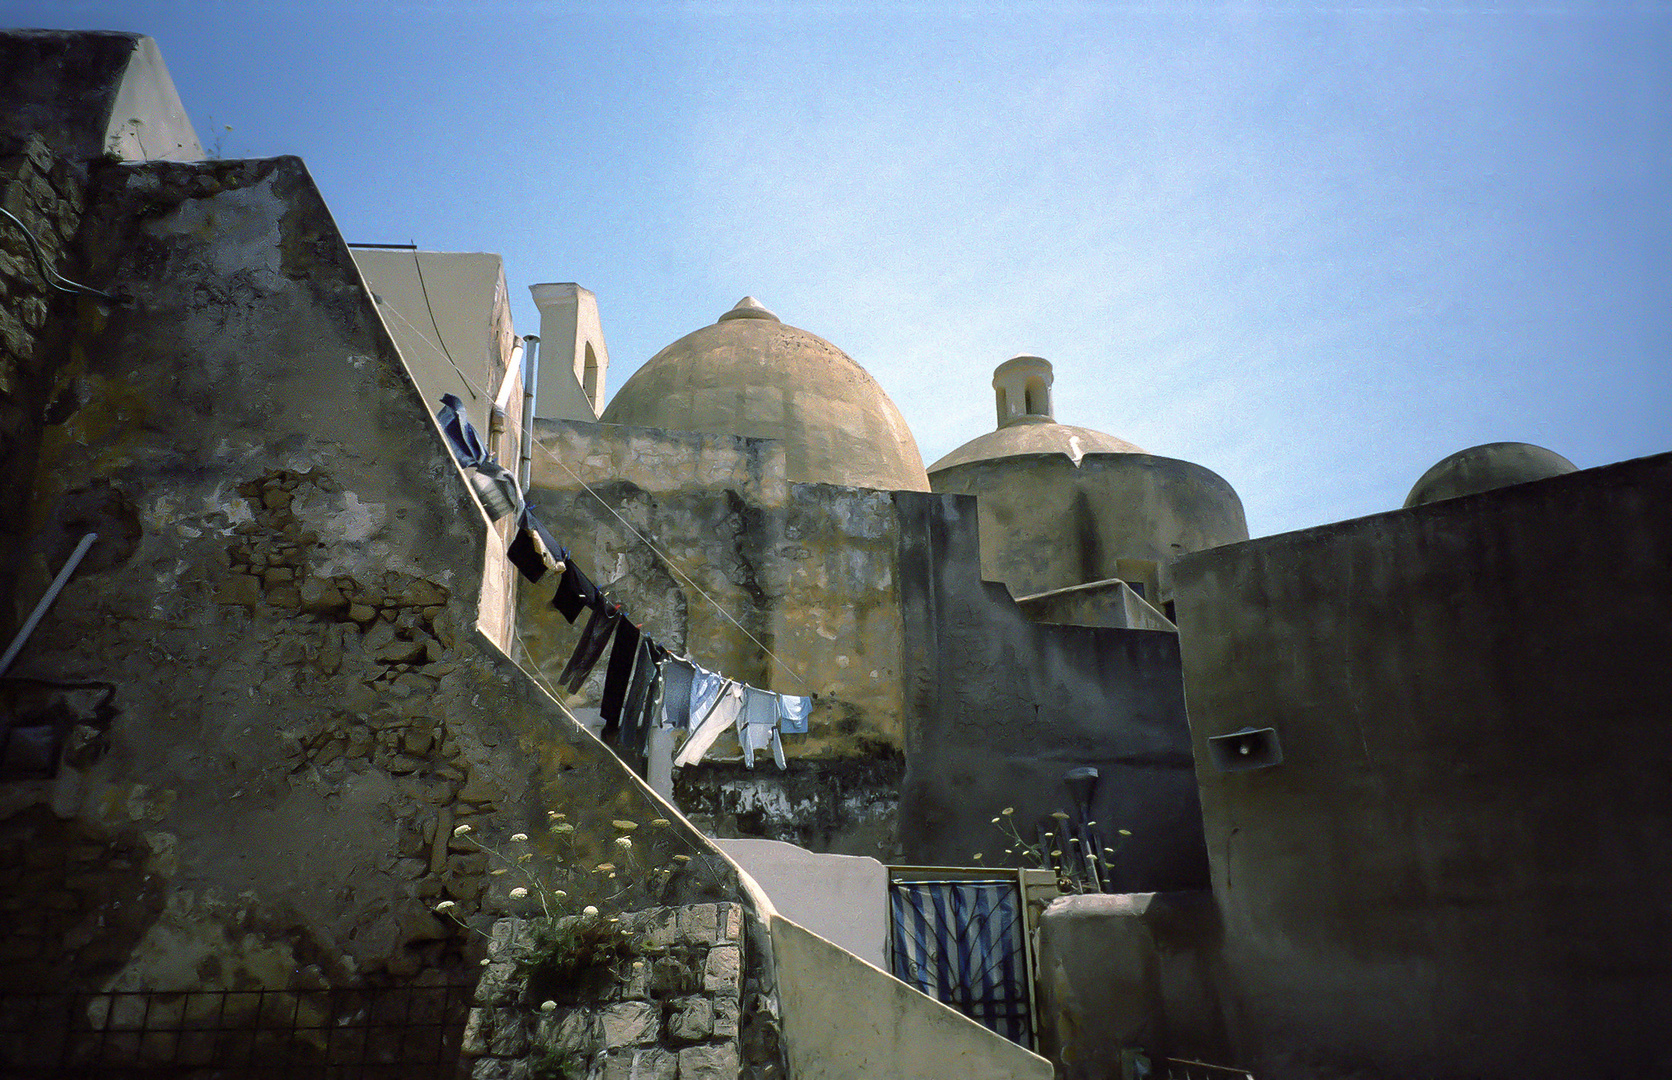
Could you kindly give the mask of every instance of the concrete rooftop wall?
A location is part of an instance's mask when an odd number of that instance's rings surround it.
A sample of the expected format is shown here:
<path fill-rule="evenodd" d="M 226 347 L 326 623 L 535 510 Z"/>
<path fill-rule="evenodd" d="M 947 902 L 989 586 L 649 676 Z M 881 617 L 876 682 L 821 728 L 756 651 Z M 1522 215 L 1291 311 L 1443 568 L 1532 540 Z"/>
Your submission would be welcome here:
<path fill-rule="evenodd" d="M 1672 758 L 1666 694 L 1672 664 L 1672 455 L 1662 455 L 1201 553 L 1177 564 L 1179 626 L 1196 760 L 1207 762 L 1207 738 L 1249 727 L 1275 727 L 1285 759 L 1276 767 L 1228 773 L 1199 768 L 1214 891 L 1221 907 L 1239 1061 L 1264 1076 L 1584 1077 L 1661 1074 L 1672 1068 L 1665 1032 L 1672 1005 L 1672 947 L 1664 930 L 1672 901 Z"/>

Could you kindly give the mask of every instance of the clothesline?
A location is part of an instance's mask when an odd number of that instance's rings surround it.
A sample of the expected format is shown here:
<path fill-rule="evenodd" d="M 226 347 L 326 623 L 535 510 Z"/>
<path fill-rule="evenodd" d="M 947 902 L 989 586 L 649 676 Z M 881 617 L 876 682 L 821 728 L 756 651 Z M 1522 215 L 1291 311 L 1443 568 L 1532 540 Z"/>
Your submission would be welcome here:
<path fill-rule="evenodd" d="M 811 685 L 800 673 L 758 639 L 670 556 L 636 528 L 607 500 L 597 493 L 556 454 L 536 440 L 534 447 L 565 472 L 589 495 L 614 516 L 628 532 L 647 547 L 662 563 L 695 591 L 769 658 L 791 676 L 801 688 L 808 689 Z M 375 298 L 380 307 L 391 314 L 439 354 L 445 352 L 395 309 L 379 297 Z M 466 385 L 486 400 L 493 399 L 460 369 L 459 374 Z"/>
<path fill-rule="evenodd" d="M 526 580 L 537 584 L 550 570 L 560 577 L 550 604 L 572 625 L 583 611 L 590 614 L 572 654 L 556 683 L 576 693 L 608 648 L 609 654 L 600 706 L 603 739 L 643 771 L 649 728 L 679 728 L 690 733 L 673 764 L 686 766 L 699 760 L 727 728 L 735 728 L 746 764 L 753 768 L 756 753 L 769 748 L 780 770 L 786 766 L 780 733 L 806 733 L 812 699 L 759 689 L 719 675 L 667 650 L 633 622 L 624 605 L 591 581 L 566 547 L 560 547 L 528 506 L 513 477 L 488 454 L 456 395 L 444 394 L 437 418 L 451 451 L 495 520 L 516 512 L 516 533 L 507 548 L 507 558 Z"/>

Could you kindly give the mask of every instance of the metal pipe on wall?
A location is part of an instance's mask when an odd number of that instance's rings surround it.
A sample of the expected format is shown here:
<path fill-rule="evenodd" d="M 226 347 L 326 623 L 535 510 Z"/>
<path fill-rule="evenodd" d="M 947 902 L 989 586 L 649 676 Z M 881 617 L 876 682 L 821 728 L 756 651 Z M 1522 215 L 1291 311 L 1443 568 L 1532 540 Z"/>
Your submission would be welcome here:
<path fill-rule="evenodd" d="M 8 669 L 41 620 L 45 613 L 64 587 L 98 536 L 97 532 L 90 532 L 82 538 L 5 652 L 0 658 L 0 675 Z"/>
<path fill-rule="evenodd" d="M 540 338 L 536 335 L 525 335 L 523 357 L 523 394 L 522 437 L 520 441 L 520 458 L 518 474 L 519 485 L 526 501 L 532 474 L 534 417 L 538 377 L 538 353 Z"/>

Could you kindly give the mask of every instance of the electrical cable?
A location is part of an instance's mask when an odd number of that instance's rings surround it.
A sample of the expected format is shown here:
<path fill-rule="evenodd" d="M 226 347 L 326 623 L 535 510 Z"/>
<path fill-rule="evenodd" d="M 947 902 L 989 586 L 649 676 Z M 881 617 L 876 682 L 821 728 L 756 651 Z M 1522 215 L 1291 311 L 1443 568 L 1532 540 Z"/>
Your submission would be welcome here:
<path fill-rule="evenodd" d="M 116 297 L 69 280 L 48 267 L 35 236 L 24 222 L 8 210 L 0 206 L 0 213 L 17 225 L 23 233 L 32 253 L 43 283 L 53 290 L 73 295 L 86 295 L 114 303 L 120 302 Z"/>
<path fill-rule="evenodd" d="M 407 319 L 396 308 L 381 297 L 374 294 L 374 301 L 379 307 L 395 317 L 415 335 L 427 345 L 448 360 L 473 395 L 482 398 L 483 392 L 450 357 L 442 346 L 438 345 Z"/>
<path fill-rule="evenodd" d="M 424 300 L 440 347 L 447 360 L 466 382 L 470 384 L 470 380 L 452 357 L 450 351 L 446 346 L 444 336 L 440 330 L 427 289 L 419 255 L 414 242 L 412 253 L 413 262 Z M 486 397 L 487 401 L 492 401 L 492 397 Z"/>
<path fill-rule="evenodd" d="M 640 532 L 607 501 L 588 485 L 554 453 L 536 440 L 535 445 L 568 474 L 584 490 L 615 516 L 625 528 L 730 622 L 752 643 L 793 677 L 805 690 L 810 684 L 804 677 L 759 640 L 687 574 L 665 553 Z"/>

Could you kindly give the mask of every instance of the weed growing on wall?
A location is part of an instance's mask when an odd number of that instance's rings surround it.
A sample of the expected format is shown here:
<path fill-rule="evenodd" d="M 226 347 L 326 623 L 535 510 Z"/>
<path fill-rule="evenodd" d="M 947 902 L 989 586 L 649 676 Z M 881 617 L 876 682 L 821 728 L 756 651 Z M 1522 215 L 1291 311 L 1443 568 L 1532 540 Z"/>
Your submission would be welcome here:
<path fill-rule="evenodd" d="M 623 930 L 617 917 L 605 916 L 590 905 L 580 916 L 560 919 L 544 919 L 534 925 L 533 946 L 527 958 L 520 963 L 518 975 L 526 982 L 530 996 L 543 1001 L 585 1000 L 619 978 L 619 965 L 635 956 L 637 942 L 634 936 Z"/>
<path fill-rule="evenodd" d="M 635 939 L 620 926 L 622 913 L 664 904 L 678 876 L 700 866 L 712 877 L 716 870 L 707 854 L 694 846 L 665 818 L 652 819 L 643 829 L 635 820 L 611 819 L 610 826 L 615 835 L 605 844 L 595 834 L 583 848 L 575 826 L 563 812 L 548 812 L 547 837 L 539 852 L 527 833 L 513 833 L 503 847 L 481 839 L 468 822 L 453 829 L 455 840 L 464 840 L 489 856 L 488 876 L 513 883 L 505 895 L 514 904 L 539 904 L 540 915 L 533 923 L 534 944 L 519 973 L 538 1000 L 579 1000 L 618 977 L 617 964 L 635 953 Z M 444 899 L 434 911 L 481 935 L 488 935 L 465 921 L 456 902 Z M 691 851 L 666 854 L 668 845 L 683 843 Z"/>
<path fill-rule="evenodd" d="M 1003 855 L 1023 860 L 1025 865 L 1053 871 L 1056 875 L 1058 888 L 1066 893 L 1102 892 L 1112 879 L 1111 859 L 1131 834 L 1128 829 L 1117 830 L 1119 838 L 1112 847 L 1104 843 L 1094 820 L 1078 826 L 1070 825 L 1070 815 L 1060 810 L 1053 813 L 1035 828 L 1036 840 L 1031 842 L 1024 837 L 1016 824 L 1014 807 L 1006 807 L 991 821 L 1008 843 Z M 972 857 L 977 864 L 984 863 L 986 853 L 978 852 Z"/>

